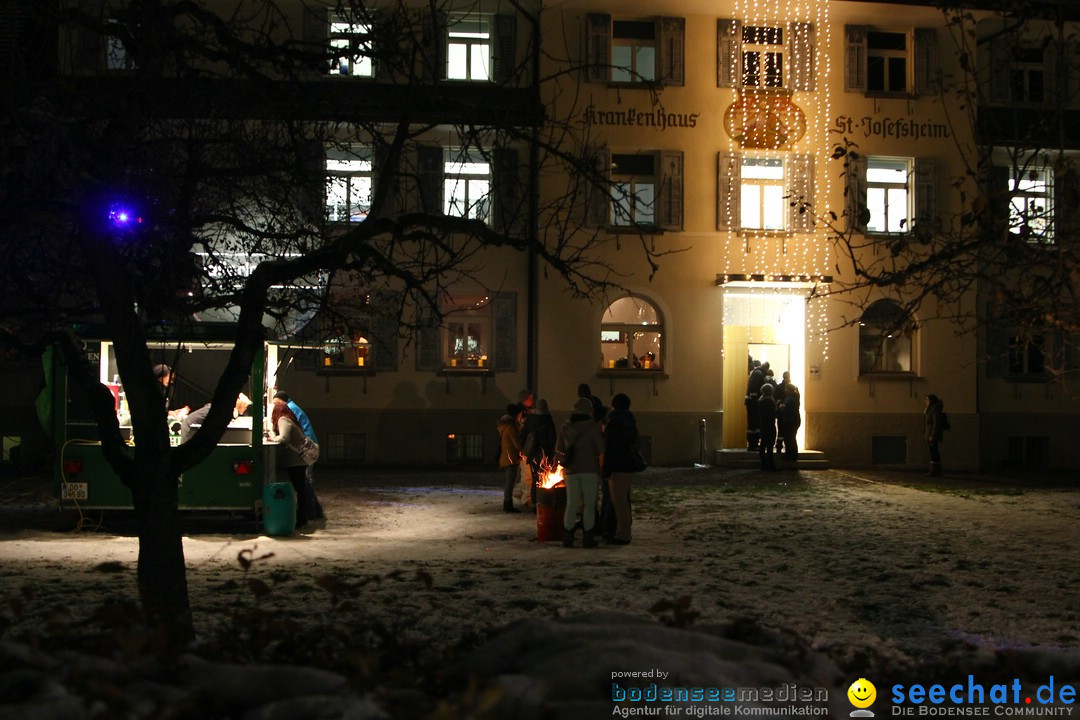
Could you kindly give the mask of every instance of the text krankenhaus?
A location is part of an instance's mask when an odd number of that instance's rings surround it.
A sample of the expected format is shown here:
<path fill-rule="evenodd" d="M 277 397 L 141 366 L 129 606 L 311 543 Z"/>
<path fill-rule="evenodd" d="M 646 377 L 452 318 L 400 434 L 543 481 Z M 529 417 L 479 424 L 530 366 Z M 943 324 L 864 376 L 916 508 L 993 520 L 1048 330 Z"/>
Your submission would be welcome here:
<path fill-rule="evenodd" d="M 584 125 L 609 126 L 627 126 L 654 127 L 662 131 L 671 128 L 694 128 L 701 113 L 683 113 L 667 112 L 663 108 L 643 111 L 631 107 L 624 110 L 600 110 L 590 105 L 583 113 L 583 121 Z"/>
<path fill-rule="evenodd" d="M 950 138 L 950 130 L 946 124 L 908 119 L 876 118 L 867 116 L 857 119 L 846 116 L 837 116 L 834 121 L 834 131 L 847 134 L 861 134 L 865 137 L 877 136 L 883 138 L 892 138 L 896 139 L 907 138 L 914 140 L 933 138 Z"/>

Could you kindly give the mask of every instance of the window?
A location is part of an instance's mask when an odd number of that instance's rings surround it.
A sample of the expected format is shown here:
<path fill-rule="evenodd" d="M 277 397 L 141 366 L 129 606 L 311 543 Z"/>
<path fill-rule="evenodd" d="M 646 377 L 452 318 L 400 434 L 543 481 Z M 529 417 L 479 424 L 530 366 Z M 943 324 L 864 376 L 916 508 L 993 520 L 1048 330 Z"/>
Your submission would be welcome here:
<path fill-rule="evenodd" d="M 485 19 L 463 18 L 452 21 L 448 28 L 447 67 L 447 78 L 453 80 L 488 81 L 492 79 L 491 70 L 491 30 L 489 21 Z"/>
<path fill-rule="evenodd" d="M 678 231 L 682 230 L 683 216 L 682 196 L 683 154 L 677 151 L 665 151 L 626 153 L 613 153 L 605 147 L 596 150 L 596 160 L 600 169 L 607 170 L 611 183 L 608 193 L 592 186 L 587 194 L 587 225 L 593 227 L 634 227 Z"/>
<path fill-rule="evenodd" d="M 119 33 L 126 31 L 122 23 L 113 17 L 107 21 L 105 44 L 105 68 L 109 71 L 133 70 L 135 65 Z"/>
<path fill-rule="evenodd" d="M 990 102 L 994 104 L 1017 104 L 1027 106 L 1051 106 L 1065 91 L 1065 77 L 1057 72 L 1057 54 L 1061 46 L 1049 38 L 1041 40 L 1034 38 L 1018 39 L 1013 32 L 1003 31 L 998 23 L 988 23 L 991 34 L 987 42 L 989 59 L 988 66 L 989 81 L 987 89 Z"/>
<path fill-rule="evenodd" d="M 848 223 L 853 223 L 856 231 L 871 234 L 895 234 L 912 232 L 918 223 L 932 220 L 936 211 L 936 165 L 933 159 L 853 155 L 847 159 L 847 176 L 846 211 Z"/>
<path fill-rule="evenodd" d="M 326 461 L 331 462 L 366 462 L 366 435 L 362 433 L 331 433 L 328 437 L 326 448 Z"/>
<path fill-rule="evenodd" d="M 628 296 L 612 302 L 603 313 L 600 330 L 601 358 L 601 369 L 616 370 L 623 369 L 658 370 L 663 367 L 664 359 L 662 352 L 663 324 L 660 314 L 650 302 L 640 296 Z"/>
<path fill-rule="evenodd" d="M 656 184 L 653 155 L 612 154 L 612 184 L 613 196 L 611 224 L 616 226 L 653 225 L 655 216 Z"/>
<path fill-rule="evenodd" d="M 784 86 L 784 29 L 779 27 L 744 26 L 742 30 L 742 85 L 748 87 L 770 87 L 776 88 Z"/>
<path fill-rule="evenodd" d="M 1013 49 L 1013 62 L 1009 76 L 1011 95 L 1011 99 L 1016 102 L 1031 104 L 1040 104 L 1046 101 L 1046 88 L 1045 81 L 1046 69 L 1043 48 L 1022 47 Z"/>
<path fill-rule="evenodd" d="M 867 192 L 867 206 L 869 214 L 866 230 L 871 233 L 902 233 L 910 230 L 911 209 L 909 203 L 908 180 L 911 170 L 911 159 L 870 157 L 867 164 L 866 180 Z"/>
<path fill-rule="evenodd" d="M 1009 168 L 1009 232 L 1016 237 L 1032 243 L 1054 243 L 1054 228 L 1053 177 L 1051 168 L 1041 167 L 1018 167 Z"/>
<path fill-rule="evenodd" d="M 446 315 L 444 324 L 442 358 L 444 367 L 459 368 L 479 368 L 490 367 L 490 351 L 492 340 L 492 322 L 490 297 L 484 292 L 473 294 L 463 294 L 452 299 L 444 309 Z"/>
<path fill-rule="evenodd" d="M 586 57 L 586 77 L 589 82 L 633 84 L 646 84 L 683 85 L 685 80 L 684 53 L 685 19 L 670 17 L 642 19 L 614 19 L 608 14 L 588 14 L 587 18 Z"/>
<path fill-rule="evenodd" d="M 655 80 L 656 72 L 656 30 L 654 22 L 628 21 L 615 20 L 612 25 L 612 82 L 651 82 Z"/>
<path fill-rule="evenodd" d="M 322 368 L 349 368 L 371 368 L 371 343 L 365 335 L 358 333 L 348 337 L 338 337 L 326 342 L 323 348 Z"/>
<path fill-rule="evenodd" d="M 367 218 L 371 203 L 373 182 L 373 164 L 369 147 L 351 146 L 344 148 L 332 148 L 327 151 L 326 168 L 326 215 L 329 222 L 341 223 L 360 222 Z"/>
<path fill-rule="evenodd" d="M 812 23 L 793 22 L 783 26 L 744 26 L 740 20 L 722 18 L 718 23 L 717 35 L 718 69 L 717 83 L 719 87 L 808 91 L 815 89 L 814 27 Z"/>
<path fill-rule="evenodd" d="M 485 222 L 489 220 L 491 185 L 492 180 L 491 165 L 487 158 L 475 149 L 448 148 L 443 170 L 443 214 L 450 216 L 481 220 Z"/>
<path fill-rule="evenodd" d="M 367 23 L 353 22 L 343 17 L 335 15 L 330 20 L 330 44 L 335 54 L 328 71 L 331 75 L 357 77 L 373 77 L 373 70 L 371 32 L 371 25 Z"/>
<path fill-rule="evenodd" d="M 453 289 L 442 305 L 443 322 L 441 326 L 432 321 L 419 332 L 416 370 L 445 371 L 512 372 L 517 370 L 517 310 L 516 293 L 490 293 L 484 290 Z"/>
<path fill-rule="evenodd" d="M 719 156 L 718 209 L 717 229 L 724 231 L 748 231 L 805 233 L 813 231 L 813 158 L 808 155 L 789 154 L 723 153 Z"/>
<path fill-rule="evenodd" d="M 924 94 L 936 90 L 939 68 L 935 30 L 926 28 L 896 29 L 849 25 L 845 27 L 846 44 L 845 63 L 845 90 L 880 95 Z"/>
<path fill-rule="evenodd" d="M 864 313 L 859 324 L 859 361 L 860 375 L 875 373 L 910 373 L 914 371 L 914 359 L 916 332 L 916 324 L 894 300 L 879 300 L 871 305 Z"/>

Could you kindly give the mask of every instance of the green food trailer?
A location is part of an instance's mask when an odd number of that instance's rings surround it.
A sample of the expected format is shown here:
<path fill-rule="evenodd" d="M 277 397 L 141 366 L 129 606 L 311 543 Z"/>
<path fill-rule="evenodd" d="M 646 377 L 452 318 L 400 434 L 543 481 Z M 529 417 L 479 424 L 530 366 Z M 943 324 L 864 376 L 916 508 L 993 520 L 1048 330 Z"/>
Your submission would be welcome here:
<path fill-rule="evenodd" d="M 264 418 L 270 405 L 277 348 L 268 344 L 256 356 L 245 392 L 254 400 L 248 415 L 234 419 L 211 454 L 196 466 L 185 471 L 179 479 L 179 509 L 197 511 L 225 511 L 257 518 L 264 518 L 264 497 L 279 497 L 266 492 L 268 486 L 281 487 L 276 481 L 276 457 L 278 445 L 264 440 Z M 47 392 L 42 399 L 49 406 L 38 410 L 59 447 L 54 471 L 61 509 L 96 510 L 133 509 L 132 494 L 104 459 L 97 428 L 83 400 L 69 393 L 67 373 L 58 350 L 50 349 L 43 360 Z M 231 343 L 203 339 L 162 342 L 151 346 L 152 356 L 171 366 L 175 372 L 173 406 L 188 405 L 193 411 L 207 403 L 232 349 Z M 133 444 L 123 389 L 119 382 L 112 343 L 106 340 L 87 341 L 87 350 L 92 362 L 98 362 L 101 382 L 113 391 L 122 434 Z M 180 444 L 179 422 L 171 423 L 171 443 Z M 270 362 L 271 378 L 266 374 Z"/>

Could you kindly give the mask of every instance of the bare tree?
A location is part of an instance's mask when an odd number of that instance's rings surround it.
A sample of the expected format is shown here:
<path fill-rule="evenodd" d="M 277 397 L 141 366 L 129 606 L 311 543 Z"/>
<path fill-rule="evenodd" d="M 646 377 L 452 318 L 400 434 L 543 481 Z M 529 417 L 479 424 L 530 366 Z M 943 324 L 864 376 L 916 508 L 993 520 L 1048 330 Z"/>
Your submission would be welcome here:
<path fill-rule="evenodd" d="M 897 328 L 915 317 L 950 319 L 962 332 L 981 331 L 986 339 L 983 359 L 993 366 L 1015 361 L 1024 354 L 1036 354 L 1047 374 L 1077 369 L 1075 340 L 1080 330 L 1080 213 L 1080 170 L 1075 153 L 1080 144 L 1077 134 L 1080 58 L 1075 52 L 1078 15 L 1069 3 L 1034 0 L 1003 3 L 994 14 L 942 6 L 945 28 L 942 55 L 958 57 L 958 74 L 936 78 L 964 170 L 962 175 L 937 181 L 951 199 L 949 206 L 907 219 L 899 232 L 875 236 L 865 232 L 870 212 L 855 180 L 866 153 L 848 136 L 836 145 L 832 158 L 841 166 L 846 198 L 845 211 L 826 216 L 848 280 L 835 283 L 832 293 L 851 302 L 856 312 L 847 322 L 857 322 L 861 312 L 882 295 L 893 297 L 902 309 L 895 317 Z M 908 189 L 914 193 L 917 179 L 910 177 Z"/>
<path fill-rule="evenodd" d="M 450 89 L 439 85 L 441 37 L 449 7 L 433 1 L 416 10 L 400 3 L 374 11 L 362 2 L 341 2 L 333 9 L 346 31 L 338 38 L 307 34 L 294 4 L 240 3 L 225 17 L 198 3 L 148 0 L 116 6 L 73 0 L 52 10 L 20 5 L 13 18 L 16 35 L 4 91 L 2 306 L 0 332 L 3 342 L 34 353 L 59 342 L 72 382 L 90 399 L 106 459 L 131 491 L 139 525 L 138 587 L 147 619 L 180 643 L 193 636 L 177 507 L 177 476 L 206 458 L 225 430 L 233 404 L 268 333 L 288 336 L 305 326 L 341 332 L 379 312 L 400 318 L 401 333 L 437 317 L 449 283 L 479 271 L 492 248 L 528 252 L 581 295 L 616 286 L 618 279 L 595 251 L 600 233 L 583 229 L 587 194 L 610 196 L 606 175 L 571 116 L 545 116 L 536 68 L 540 21 L 511 1 L 529 46 L 496 54 L 493 83 Z M 171 448 L 150 346 L 163 326 L 180 332 L 208 319 L 228 321 L 235 342 L 201 430 L 184 445 Z M 457 207 L 442 198 L 425 140 L 450 127 L 463 157 L 481 156 L 513 180 Z M 137 445 L 123 442 L 109 391 L 100 384 L 72 328 L 99 323 L 114 344 L 119 373 L 127 391 Z M 372 184 L 357 197 L 334 195 L 341 205 L 327 207 L 326 155 L 370 163 Z M 379 82 L 332 88 L 319 79 L 359 64 L 377 65 Z M 544 166 L 571 180 L 541 208 L 535 182 Z M 642 238 L 642 255 L 654 270 L 659 254 Z M 313 4 L 303 14 L 326 12 Z M 384 300 L 374 310 L 372 292 Z"/>

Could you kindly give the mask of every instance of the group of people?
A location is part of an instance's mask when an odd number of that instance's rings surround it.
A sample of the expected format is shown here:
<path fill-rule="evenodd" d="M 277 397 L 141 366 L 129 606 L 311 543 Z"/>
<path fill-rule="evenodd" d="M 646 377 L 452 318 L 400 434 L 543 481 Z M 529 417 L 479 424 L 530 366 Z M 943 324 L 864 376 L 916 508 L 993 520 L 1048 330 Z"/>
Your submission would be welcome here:
<path fill-rule="evenodd" d="M 751 359 L 749 363 L 749 374 L 745 399 L 747 414 L 747 450 L 758 451 L 762 470 L 776 470 L 775 455 L 784 452 L 786 460 L 795 461 L 798 457 L 797 433 L 801 425 L 800 403 L 801 399 L 799 390 L 790 380 L 790 372 L 783 372 L 781 382 L 776 381 L 769 362 L 761 362 Z"/>
<path fill-rule="evenodd" d="M 630 411 L 630 397 L 621 393 L 614 396 L 609 407 L 592 394 L 588 384 L 581 384 L 569 418 L 557 431 L 545 399 L 534 400 L 531 391 L 522 391 L 518 402 L 507 406 L 505 414 L 499 419 L 500 449 L 499 465 L 504 477 L 503 509 L 507 512 L 522 512 L 514 504 L 513 493 L 520 475 L 529 477 L 530 494 L 524 501 L 535 510 L 538 482 L 542 473 L 559 465 L 563 467 L 567 501 L 563 518 L 564 546 L 573 548 L 580 516 L 583 547 L 597 548 L 597 525 L 603 539 L 610 545 L 628 545 L 631 540 L 632 515 L 630 494 L 632 474 L 644 469 L 638 446 L 639 438 L 634 415 Z"/>

